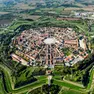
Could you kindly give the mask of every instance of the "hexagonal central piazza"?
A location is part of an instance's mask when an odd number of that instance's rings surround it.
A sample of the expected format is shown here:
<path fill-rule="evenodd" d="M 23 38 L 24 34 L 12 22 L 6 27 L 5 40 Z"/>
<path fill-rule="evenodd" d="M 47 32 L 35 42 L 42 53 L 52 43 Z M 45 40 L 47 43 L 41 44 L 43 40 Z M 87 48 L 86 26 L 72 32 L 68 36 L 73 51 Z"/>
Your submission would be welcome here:
<path fill-rule="evenodd" d="M 77 62 L 82 60 L 86 58 L 88 55 L 86 51 L 88 47 L 87 48 L 86 41 L 86 36 L 81 35 L 83 34 L 77 34 L 72 28 L 68 28 L 50 27 L 44 27 L 36 29 L 25 30 L 18 36 L 12 39 L 12 45 L 16 47 L 17 50 L 13 53 L 11 55 L 12 59 L 24 65 L 29 66 L 47 66 L 52 68 L 53 67 L 56 65 L 60 65 L 64 64 L 66 66 L 72 66 L 77 63 Z M 80 51 L 83 50 L 83 52 Z"/>
<path fill-rule="evenodd" d="M 54 44 L 58 41 L 54 38 L 48 38 L 44 40 L 44 43 L 49 45 Z"/>

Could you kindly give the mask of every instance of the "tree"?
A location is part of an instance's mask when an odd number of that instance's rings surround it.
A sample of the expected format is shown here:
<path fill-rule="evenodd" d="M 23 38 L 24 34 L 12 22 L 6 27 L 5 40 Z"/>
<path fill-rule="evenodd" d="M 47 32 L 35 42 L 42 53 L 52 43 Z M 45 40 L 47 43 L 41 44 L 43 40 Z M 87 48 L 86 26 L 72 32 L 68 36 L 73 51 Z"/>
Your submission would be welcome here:
<path fill-rule="evenodd" d="M 47 85 L 43 85 L 42 87 L 42 91 L 46 94 L 50 94 L 48 93 L 53 94 L 58 94 L 58 93 L 60 89 L 61 88 L 57 85 L 49 85 L 51 86 Z"/>

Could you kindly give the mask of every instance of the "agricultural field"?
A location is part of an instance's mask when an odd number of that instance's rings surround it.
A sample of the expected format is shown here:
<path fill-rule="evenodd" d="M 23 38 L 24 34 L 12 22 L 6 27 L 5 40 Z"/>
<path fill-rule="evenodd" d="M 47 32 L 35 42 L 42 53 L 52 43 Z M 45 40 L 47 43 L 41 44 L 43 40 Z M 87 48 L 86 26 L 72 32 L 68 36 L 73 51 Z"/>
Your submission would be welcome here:
<path fill-rule="evenodd" d="M 16 9 L 20 9 L 24 10 L 31 9 L 35 9 L 35 7 L 32 7 L 27 4 L 21 3 L 19 3 L 12 8 Z"/>
<path fill-rule="evenodd" d="M 24 19 L 30 19 L 28 20 L 32 19 L 30 20 L 36 20 L 40 18 L 42 16 L 35 15 L 23 14 L 18 15 Z"/>
<path fill-rule="evenodd" d="M 0 12 L 0 15 L 9 14 L 9 12 Z"/>
<path fill-rule="evenodd" d="M 87 6 L 82 8 L 72 7 L 64 8 L 65 11 L 94 11 L 94 5 L 93 7 L 89 6 Z"/>

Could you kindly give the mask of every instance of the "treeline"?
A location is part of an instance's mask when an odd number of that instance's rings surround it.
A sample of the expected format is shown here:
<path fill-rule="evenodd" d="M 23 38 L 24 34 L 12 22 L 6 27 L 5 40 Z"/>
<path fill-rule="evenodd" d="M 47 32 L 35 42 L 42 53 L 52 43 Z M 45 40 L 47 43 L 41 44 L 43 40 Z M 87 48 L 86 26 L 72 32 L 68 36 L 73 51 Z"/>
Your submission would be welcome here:
<path fill-rule="evenodd" d="M 22 81 L 20 82 L 15 84 L 15 88 L 19 88 L 20 87 L 28 84 L 34 82 L 38 80 L 34 77 L 32 76 L 28 78 L 26 79 L 28 80 Z"/>

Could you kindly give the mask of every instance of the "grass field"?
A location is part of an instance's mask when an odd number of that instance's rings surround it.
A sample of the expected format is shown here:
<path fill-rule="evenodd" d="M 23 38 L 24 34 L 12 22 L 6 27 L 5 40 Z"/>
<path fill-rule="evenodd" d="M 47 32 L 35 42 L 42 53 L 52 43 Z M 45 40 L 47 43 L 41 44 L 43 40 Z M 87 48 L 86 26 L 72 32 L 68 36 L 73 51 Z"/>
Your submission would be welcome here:
<path fill-rule="evenodd" d="M 37 80 L 42 80 L 47 78 L 46 74 L 45 76 L 35 76 L 35 78 L 39 79 Z"/>
<path fill-rule="evenodd" d="M 87 89 L 90 89 L 92 83 L 94 72 L 94 70 L 91 70 L 90 74 L 89 83 L 87 87 Z"/>
<path fill-rule="evenodd" d="M 92 24 L 91 29 L 92 32 L 94 32 L 94 24 Z"/>
<path fill-rule="evenodd" d="M 57 8 L 41 8 L 40 11 L 49 12 L 53 11 L 55 13 L 62 13 L 64 9 L 64 7 L 59 7 Z"/>
<path fill-rule="evenodd" d="M 72 84 L 67 83 L 59 80 L 56 80 L 54 79 L 53 83 L 58 85 L 67 87 L 73 89 L 78 90 L 82 90 L 82 88 L 78 86 L 76 86 Z"/>
<path fill-rule="evenodd" d="M 5 94 L 6 92 L 5 93 L 3 82 L 2 77 L 0 77 L 0 94 Z"/>
<path fill-rule="evenodd" d="M 94 11 L 94 5 L 93 7 L 88 6 L 81 8 L 74 7 L 70 7 L 63 9 L 66 11 L 67 10 L 68 11 L 79 10 L 90 11 Z"/>
<path fill-rule="evenodd" d="M 70 89 L 62 89 L 62 91 L 58 94 L 87 94 L 85 93 L 84 93 L 77 91 Z"/>
<path fill-rule="evenodd" d="M 11 30 L 15 30 L 17 28 L 22 25 L 28 25 L 32 24 L 32 22 L 26 21 L 15 21 L 14 23 L 13 21 L 11 27 L 10 25 L 8 29 Z"/>
<path fill-rule="evenodd" d="M 61 80 L 62 76 L 57 75 L 53 77 L 54 79 Z"/>
<path fill-rule="evenodd" d="M 41 16 L 34 15 L 24 14 L 20 14 L 20 16 L 24 19 L 29 19 L 36 20 L 40 18 Z"/>
<path fill-rule="evenodd" d="M 18 9 L 24 9 L 22 10 L 31 9 L 35 9 L 35 7 L 32 7 L 27 4 L 22 3 L 18 3 L 18 4 L 13 7 L 13 8 Z"/>
<path fill-rule="evenodd" d="M 0 12 L 0 15 L 9 14 L 9 12 Z"/>

